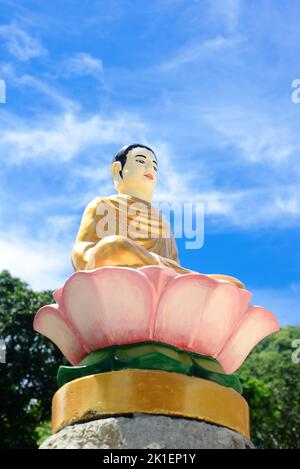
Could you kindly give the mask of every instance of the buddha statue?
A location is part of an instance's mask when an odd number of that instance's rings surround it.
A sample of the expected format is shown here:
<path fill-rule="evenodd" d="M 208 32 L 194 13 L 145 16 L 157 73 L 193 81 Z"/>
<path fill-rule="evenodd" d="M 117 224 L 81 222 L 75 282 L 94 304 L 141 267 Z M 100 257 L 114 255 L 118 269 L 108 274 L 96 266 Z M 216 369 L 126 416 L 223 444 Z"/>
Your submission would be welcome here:
<path fill-rule="evenodd" d="M 169 224 L 158 208 L 154 207 L 151 203 L 157 182 L 158 168 L 157 157 L 152 149 L 142 144 L 133 144 L 121 148 L 113 159 L 110 169 L 113 181 L 117 194 L 105 197 L 97 197 L 89 203 L 84 212 L 78 233 L 72 253 L 72 262 L 75 270 L 89 270 L 106 266 L 123 266 L 133 268 L 137 268 L 148 265 L 157 265 L 169 267 L 179 274 L 187 274 L 196 272 L 182 266 L 179 261 L 177 245 Z M 209 276 L 234 283 L 241 288 L 245 287 L 237 278 L 219 274 L 208 274 Z"/>

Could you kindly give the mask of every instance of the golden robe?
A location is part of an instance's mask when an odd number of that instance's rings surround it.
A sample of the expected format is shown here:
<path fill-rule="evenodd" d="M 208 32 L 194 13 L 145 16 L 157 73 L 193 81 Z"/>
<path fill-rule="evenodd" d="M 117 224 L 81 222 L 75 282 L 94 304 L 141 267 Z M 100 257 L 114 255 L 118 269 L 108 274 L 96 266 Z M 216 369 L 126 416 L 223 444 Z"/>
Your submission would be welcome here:
<path fill-rule="evenodd" d="M 89 270 L 105 266 L 124 266 L 134 268 L 150 265 L 159 265 L 171 268 L 180 274 L 197 273 L 181 266 L 178 256 L 177 246 L 169 224 L 160 210 L 148 202 L 133 196 L 119 193 L 106 197 L 97 197 L 85 209 L 72 253 L 72 262 L 75 270 Z M 246 287 L 235 277 L 219 274 L 205 274 L 211 277 L 222 280 L 226 280 L 235 284 L 242 289 Z"/>
<path fill-rule="evenodd" d="M 97 197 L 89 204 L 84 212 L 72 254 L 72 262 L 75 270 L 86 270 L 104 266 L 124 266 L 136 268 L 146 265 L 160 265 L 169 267 L 180 273 L 189 273 L 194 272 L 180 265 L 176 243 L 169 224 L 159 209 L 155 207 L 150 203 L 136 197 L 119 193 L 108 197 Z M 108 220 L 111 222 L 110 226 L 104 222 Z"/>

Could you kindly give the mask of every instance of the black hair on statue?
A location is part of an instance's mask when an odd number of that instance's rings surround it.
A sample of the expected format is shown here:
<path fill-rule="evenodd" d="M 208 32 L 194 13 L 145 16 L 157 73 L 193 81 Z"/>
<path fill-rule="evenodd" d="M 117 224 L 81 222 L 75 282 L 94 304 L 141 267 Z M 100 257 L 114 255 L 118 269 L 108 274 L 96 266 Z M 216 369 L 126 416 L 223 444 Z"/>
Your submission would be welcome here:
<path fill-rule="evenodd" d="M 123 146 L 116 154 L 112 160 L 112 164 L 116 161 L 120 161 L 121 165 L 122 168 L 120 172 L 120 175 L 123 179 L 122 172 L 123 168 L 126 163 L 127 157 L 127 153 L 128 155 L 129 151 L 137 147 L 144 148 L 150 151 L 154 154 L 156 161 L 157 159 L 155 152 L 149 147 L 142 144 L 130 144 L 132 145 Z"/>

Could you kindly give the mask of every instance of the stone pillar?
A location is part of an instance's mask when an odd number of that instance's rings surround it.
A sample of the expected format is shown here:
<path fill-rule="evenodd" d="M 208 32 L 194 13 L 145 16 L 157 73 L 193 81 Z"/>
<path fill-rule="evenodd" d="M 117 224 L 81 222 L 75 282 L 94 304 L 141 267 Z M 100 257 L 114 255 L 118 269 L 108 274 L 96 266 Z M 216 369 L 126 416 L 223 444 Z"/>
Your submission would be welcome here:
<path fill-rule="evenodd" d="M 157 449 L 254 449 L 252 442 L 239 433 L 223 427 L 200 421 L 164 416 L 140 414 L 134 414 L 130 416 L 105 418 L 79 424 L 69 425 L 50 437 L 41 445 L 40 449 Z"/>

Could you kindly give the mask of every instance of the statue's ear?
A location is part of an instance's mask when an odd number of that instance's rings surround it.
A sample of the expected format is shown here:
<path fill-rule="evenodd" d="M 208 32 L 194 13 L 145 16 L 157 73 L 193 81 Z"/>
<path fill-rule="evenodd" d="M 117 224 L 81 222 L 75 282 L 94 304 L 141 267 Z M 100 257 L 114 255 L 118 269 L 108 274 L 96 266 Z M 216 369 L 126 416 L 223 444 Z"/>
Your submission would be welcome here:
<path fill-rule="evenodd" d="M 116 161 L 112 163 L 110 168 L 111 174 L 112 177 L 115 182 L 122 182 L 122 178 L 120 174 L 121 169 L 122 171 L 122 166 L 120 161 Z"/>

